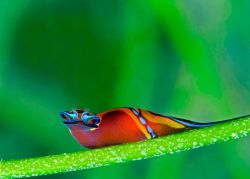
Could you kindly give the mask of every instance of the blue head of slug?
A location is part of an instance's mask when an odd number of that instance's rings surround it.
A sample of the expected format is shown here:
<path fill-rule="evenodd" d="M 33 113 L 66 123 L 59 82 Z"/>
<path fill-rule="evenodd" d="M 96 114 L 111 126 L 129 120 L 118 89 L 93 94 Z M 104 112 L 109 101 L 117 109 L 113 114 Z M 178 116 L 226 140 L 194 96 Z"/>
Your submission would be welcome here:
<path fill-rule="evenodd" d="M 78 125 L 82 125 L 86 127 L 94 128 L 98 128 L 98 127 L 100 123 L 100 117 L 96 115 L 89 112 L 85 111 L 81 109 L 77 109 L 79 110 L 74 110 L 64 111 L 60 113 L 60 116 L 64 119 L 63 123 L 66 124 L 70 124 L 72 125 L 76 124 Z"/>

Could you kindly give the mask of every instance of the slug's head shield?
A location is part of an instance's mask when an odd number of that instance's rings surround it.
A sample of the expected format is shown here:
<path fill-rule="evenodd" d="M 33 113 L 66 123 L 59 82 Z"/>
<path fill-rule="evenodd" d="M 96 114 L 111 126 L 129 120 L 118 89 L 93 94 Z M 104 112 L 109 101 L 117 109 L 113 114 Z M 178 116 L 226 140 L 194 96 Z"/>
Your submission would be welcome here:
<path fill-rule="evenodd" d="M 64 111 L 60 113 L 60 116 L 64 119 L 63 122 L 64 124 L 71 125 L 80 125 L 80 126 L 92 129 L 94 129 L 98 128 L 101 121 L 100 122 L 100 117 L 87 111 L 80 109 L 76 110 L 74 110 Z"/>

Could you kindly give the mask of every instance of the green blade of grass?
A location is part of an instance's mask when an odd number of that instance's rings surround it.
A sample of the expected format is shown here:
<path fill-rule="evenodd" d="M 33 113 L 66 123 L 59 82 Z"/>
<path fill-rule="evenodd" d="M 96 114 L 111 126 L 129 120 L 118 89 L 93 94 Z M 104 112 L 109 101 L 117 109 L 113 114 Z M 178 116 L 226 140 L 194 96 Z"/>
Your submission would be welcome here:
<path fill-rule="evenodd" d="M 5 161 L 1 161 L 0 166 L 0 178 L 21 177 L 26 177 L 43 175 L 67 172 L 110 165 L 116 163 L 120 163 L 144 159 L 184 151 L 201 147 L 208 145 L 227 141 L 231 139 L 237 139 L 241 137 L 248 136 L 250 133 L 250 116 L 247 117 L 243 117 L 233 121 L 228 121 L 224 123 L 217 124 L 211 127 L 193 130 L 151 140 L 148 140 L 140 142 L 121 145 L 92 150 L 76 152 L 74 153 L 67 153 L 56 155 L 26 159 Z"/>

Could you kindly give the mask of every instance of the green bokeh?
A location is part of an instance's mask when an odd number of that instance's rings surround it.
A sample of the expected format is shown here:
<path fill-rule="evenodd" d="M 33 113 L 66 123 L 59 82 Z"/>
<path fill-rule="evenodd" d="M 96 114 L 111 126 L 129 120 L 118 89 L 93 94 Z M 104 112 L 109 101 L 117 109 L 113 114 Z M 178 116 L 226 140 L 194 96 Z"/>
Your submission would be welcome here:
<path fill-rule="evenodd" d="M 250 42 L 248 14 L 250 9 L 250 3 L 246 1 L 235 2 L 231 1 L 182 1 L 163 2 L 158 0 L 140 1 L 64 1 L 54 0 L 48 1 L 14 0 L 10 1 L 2 0 L 0 6 L 0 131 L 1 138 L 0 147 L 0 159 L 13 159 L 47 155 L 65 152 L 85 150 L 72 139 L 66 128 L 61 123 L 58 113 L 63 110 L 80 107 L 87 108 L 94 112 L 100 112 L 111 108 L 125 106 L 132 106 L 144 108 L 157 112 L 199 121 L 218 120 L 249 114 L 250 96 L 250 80 L 249 76 L 250 66 Z M 43 178 L 99 178 L 202 178 L 249 178 L 250 158 L 249 150 L 250 144 L 248 138 L 159 158 L 64 174 L 42 177 Z"/>

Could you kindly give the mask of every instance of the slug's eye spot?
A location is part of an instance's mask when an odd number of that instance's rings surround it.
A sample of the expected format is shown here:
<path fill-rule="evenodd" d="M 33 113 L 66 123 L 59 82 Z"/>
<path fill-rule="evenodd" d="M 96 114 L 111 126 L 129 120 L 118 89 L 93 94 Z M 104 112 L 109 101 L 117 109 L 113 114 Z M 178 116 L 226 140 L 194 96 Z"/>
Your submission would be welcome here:
<path fill-rule="evenodd" d="M 63 111 L 65 112 L 61 112 L 60 115 L 63 119 L 68 120 L 73 120 L 77 119 L 77 112 L 75 111 Z"/>
<path fill-rule="evenodd" d="M 86 126 L 94 128 L 98 128 L 98 124 L 100 124 L 100 118 L 98 116 L 91 114 L 87 112 L 84 112 L 82 116 L 82 120 Z"/>
<path fill-rule="evenodd" d="M 64 119 L 65 119 L 66 121 L 67 117 L 64 113 L 65 112 L 60 112 L 60 116 Z"/>
<path fill-rule="evenodd" d="M 100 120 L 99 117 L 95 117 L 97 118 L 94 118 L 88 121 L 88 125 L 93 126 L 91 125 L 96 125 L 100 124 Z"/>
<path fill-rule="evenodd" d="M 98 128 L 99 126 L 98 125 L 100 124 L 100 120 L 98 116 L 95 116 L 95 117 L 89 120 L 87 126 L 94 128 Z"/>

